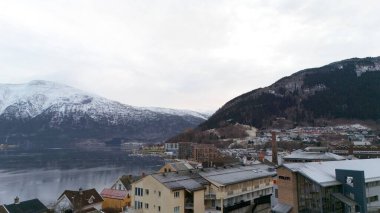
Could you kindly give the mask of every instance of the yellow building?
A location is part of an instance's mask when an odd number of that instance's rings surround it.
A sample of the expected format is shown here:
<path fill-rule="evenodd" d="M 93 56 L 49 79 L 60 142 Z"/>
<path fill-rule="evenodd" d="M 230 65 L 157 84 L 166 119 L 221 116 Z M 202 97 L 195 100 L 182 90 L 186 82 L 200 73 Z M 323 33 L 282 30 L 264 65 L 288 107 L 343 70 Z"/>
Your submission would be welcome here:
<path fill-rule="evenodd" d="M 180 174 L 174 172 L 170 173 L 162 173 L 149 175 L 132 184 L 132 189 L 134 193 L 132 197 L 132 205 L 136 213 L 137 212 L 161 212 L 165 213 L 172 212 L 176 213 L 185 212 L 200 212 L 204 211 L 204 195 L 205 187 L 208 183 L 196 173 Z"/>
<path fill-rule="evenodd" d="M 102 209 L 116 209 L 121 211 L 125 209 L 127 207 L 131 206 L 131 183 L 137 178 L 130 176 L 132 175 L 123 175 L 115 181 L 111 188 L 105 188 L 101 193 L 102 198 L 103 196 L 104 201 L 102 204 Z"/>
<path fill-rule="evenodd" d="M 107 209 L 109 208 L 113 209 L 117 209 L 121 211 L 124 210 L 126 206 L 130 206 L 130 196 L 128 191 L 117 190 L 113 189 L 105 189 L 101 192 L 101 196 L 103 197 L 102 209 Z"/>
<path fill-rule="evenodd" d="M 267 165 L 261 164 L 260 165 L 242 166 L 233 166 L 218 168 L 214 168 L 195 170 L 187 170 L 179 172 L 167 172 L 149 175 L 132 184 L 132 207 L 131 212 L 140 213 L 160 212 L 167 213 L 171 212 L 178 213 L 198 213 L 211 212 L 215 213 L 228 212 L 233 212 L 237 213 L 244 212 L 254 212 L 263 206 L 270 209 L 270 197 L 272 193 L 273 178 L 277 173 Z"/>

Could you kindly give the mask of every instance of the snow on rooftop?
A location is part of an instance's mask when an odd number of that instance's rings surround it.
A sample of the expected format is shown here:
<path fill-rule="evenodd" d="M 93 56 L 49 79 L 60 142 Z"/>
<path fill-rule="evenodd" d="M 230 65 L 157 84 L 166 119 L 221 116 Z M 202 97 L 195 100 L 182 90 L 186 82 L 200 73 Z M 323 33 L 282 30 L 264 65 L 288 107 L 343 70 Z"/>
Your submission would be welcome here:
<path fill-rule="evenodd" d="M 287 160 L 294 159 L 317 160 L 345 160 L 345 158 L 341 156 L 328 152 L 308 152 L 300 150 L 296 150 L 289 155 L 282 157 Z"/>
<path fill-rule="evenodd" d="M 341 125 L 335 126 L 336 128 L 347 129 L 351 129 L 351 128 L 359 130 L 369 130 L 370 128 L 365 126 L 361 124 L 353 124 L 349 125 Z"/>
<path fill-rule="evenodd" d="M 295 172 L 298 172 L 323 186 L 328 186 L 340 184 L 335 178 L 335 169 L 340 169 L 353 170 L 364 171 L 365 178 L 365 182 L 369 182 L 376 181 L 380 180 L 380 169 L 376 169 L 380 163 L 380 159 L 362 159 L 360 160 L 355 160 L 333 161 L 318 162 L 302 163 L 294 163 L 284 164 L 285 167 Z"/>

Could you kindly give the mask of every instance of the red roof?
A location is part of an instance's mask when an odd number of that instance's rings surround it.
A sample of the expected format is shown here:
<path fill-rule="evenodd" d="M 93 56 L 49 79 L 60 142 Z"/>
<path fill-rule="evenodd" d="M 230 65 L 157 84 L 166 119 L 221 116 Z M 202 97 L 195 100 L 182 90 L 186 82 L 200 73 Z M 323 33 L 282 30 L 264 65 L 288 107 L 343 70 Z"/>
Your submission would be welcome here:
<path fill-rule="evenodd" d="M 103 189 L 102 193 L 101 191 L 101 196 L 104 198 L 123 199 L 126 198 L 128 195 L 128 191 L 119 190 L 109 189 Z"/>

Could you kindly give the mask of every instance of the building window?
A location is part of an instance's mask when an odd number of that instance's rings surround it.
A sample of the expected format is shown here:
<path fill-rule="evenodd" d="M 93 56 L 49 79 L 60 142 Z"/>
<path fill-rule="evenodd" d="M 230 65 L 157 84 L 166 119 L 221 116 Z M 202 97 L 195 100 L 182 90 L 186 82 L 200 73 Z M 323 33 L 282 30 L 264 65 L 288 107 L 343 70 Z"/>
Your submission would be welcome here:
<path fill-rule="evenodd" d="M 145 189 L 145 194 L 148 195 L 149 195 L 149 189 Z"/>
<path fill-rule="evenodd" d="M 138 201 L 135 201 L 135 208 L 137 209 L 141 209 L 143 205 L 143 203 Z"/>
<path fill-rule="evenodd" d="M 279 179 L 286 180 L 290 180 L 290 177 L 284 176 L 279 176 Z"/>
<path fill-rule="evenodd" d="M 158 191 L 158 195 L 160 198 L 161 194 L 161 191 Z"/>
<path fill-rule="evenodd" d="M 138 187 L 136 187 L 135 190 L 135 196 L 143 196 L 143 189 Z"/>
<path fill-rule="evenodd" d="M 158 207 L 158 211 L 160 212 L 161 211 L 161 207 L 159 205 Z"/>
<path fill-rule="evenodd" d="M 175 191 L 174 194 L 174 198 L 178 198 L 180 196 L 180 192 L 179 191 Z"/>
<path fill-rule="evenodd" d="M 278 198 L 278 189 L 275 189 L 275 198 Z"/>
<path fill-rule="evenodd" d="M 174 213 L 179 213 L 180 211 L 180 207 L 178 206 L 176 207 L 174 207 Z"/>
<path fill-rule="evenodd" d="M 148 209 L 149 209 L 149 204 L 147 203 L 145 203 L 145 208 Z"/>
<path fill-rule="evenodd" d="M 374 196 L 372 196 L 367 198 L 367 202 L 369 203 L 378 201 L 379 199 L 378 200 L 378 195 Z"/>

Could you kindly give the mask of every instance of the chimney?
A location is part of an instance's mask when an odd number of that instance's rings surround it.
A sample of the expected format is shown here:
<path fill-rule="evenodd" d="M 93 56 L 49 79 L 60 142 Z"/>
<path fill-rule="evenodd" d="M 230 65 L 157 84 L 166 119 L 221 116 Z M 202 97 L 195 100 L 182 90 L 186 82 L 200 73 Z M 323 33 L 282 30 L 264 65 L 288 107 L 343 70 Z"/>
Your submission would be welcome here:
<path fill-rule="evenodd" d="M 264 162 L 265 156 L 265 151 L 263 150 L 262 149 L 259 153 L 259 157 L 258 157 L 260 162 Z"/>
<path fill-rule="evenodd" d="M 353 144 L 350 144 L 348 150 L 348 155 L 353 155 L 353 151 L 354 147 L 353 149 Z"/>
<path fill-rule="evenodd" d="M 79 195 L 83 195 L 83 189 L 81 188 L 79 188 Z"/>
<path fill-rule="evenodd" d="M 275 163 L 273 164 L 278 165 L 278 158 L 277 145 L 276 136 L 276 132 L 273 131 L 271 132 L 272 136 L 272 163 Z"/>
<path fill-rule="evenodd" d="M 14 200 L 14 204 L 19 204 L 19 197 L 17 195 Z"/>

